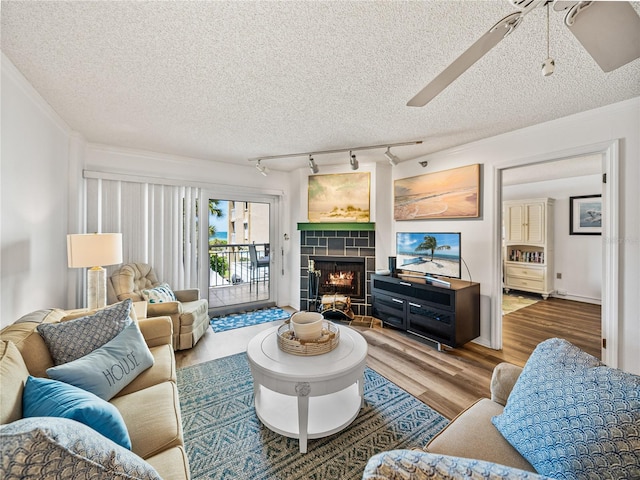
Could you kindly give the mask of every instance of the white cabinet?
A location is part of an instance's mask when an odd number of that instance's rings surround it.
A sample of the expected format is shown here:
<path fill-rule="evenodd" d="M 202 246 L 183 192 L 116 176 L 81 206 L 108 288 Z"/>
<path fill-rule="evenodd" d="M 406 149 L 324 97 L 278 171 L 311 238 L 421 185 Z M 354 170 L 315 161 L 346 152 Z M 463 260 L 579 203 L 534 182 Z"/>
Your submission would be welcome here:
<path fill-rule="evenodd" d="M 518 242 L 530 244 L 544 244 L 546 236 L 546 226 L 545 221 L 547 206 L 546 199 L 512 203 L 513 202 L 505 202 L 506 226 L 506 242 Z"/>
<path fill-rule="evenodd" d="M 545 299 L 553 292 L 553 228 L 554 200 L 549 198 L 541 198 L 503 202 L 503 213 L 505 233 L 504 284 L 506 292 L 512 289 L 538 293 Z"/>

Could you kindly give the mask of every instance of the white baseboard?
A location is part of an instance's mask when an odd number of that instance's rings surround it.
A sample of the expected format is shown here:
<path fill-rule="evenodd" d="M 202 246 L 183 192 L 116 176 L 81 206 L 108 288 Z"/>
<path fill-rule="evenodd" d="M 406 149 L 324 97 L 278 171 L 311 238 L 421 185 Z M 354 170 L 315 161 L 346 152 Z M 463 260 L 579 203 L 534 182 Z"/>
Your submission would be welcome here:
<path fill-rule="evenodd" d="M 553 293 L 549 296 L 556 298 L 575 301 L 580 302 L 594 304 L 601 305 L 602 301 L 601 299 L 597 298 L 568 294 L 564 294 L 560 295 L 556 293 Z"/>

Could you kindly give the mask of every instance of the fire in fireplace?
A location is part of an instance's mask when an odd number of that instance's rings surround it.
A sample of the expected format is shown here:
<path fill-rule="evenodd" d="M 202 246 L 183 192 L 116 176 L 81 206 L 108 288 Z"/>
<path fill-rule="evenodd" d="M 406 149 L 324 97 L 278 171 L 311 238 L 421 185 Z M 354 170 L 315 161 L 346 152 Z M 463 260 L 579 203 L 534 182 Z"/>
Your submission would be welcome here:
<path fill-rule="evenodd" d="M 323 295 L 334 294 L 347 295 L 353 298 L 358 298 L 363 299 L 365 294 L 363 286 L 364 285 L 365 263 L 363 258 L 355 257 L 310 257 L 316 271 L 319 272 L 318 279 L 318 294 Z"/>
<path fill-rule="evenodd" d="M 347 287 L 351 287 L 355 278 L 355 273 L 351 271 L 346 272 L 342 271 L 332 273 L 328 273 L 328 284 L 330 285 Z"/>

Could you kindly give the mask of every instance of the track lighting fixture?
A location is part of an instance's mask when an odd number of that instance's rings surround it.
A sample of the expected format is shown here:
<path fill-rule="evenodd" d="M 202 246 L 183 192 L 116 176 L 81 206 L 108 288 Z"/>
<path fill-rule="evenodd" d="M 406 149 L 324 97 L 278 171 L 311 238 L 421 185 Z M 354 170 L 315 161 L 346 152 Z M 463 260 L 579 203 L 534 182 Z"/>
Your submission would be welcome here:
<path fill-rule="evenodd" d="M 319 169 L 312 156 L 313 155 L 309 155 L 309 166 L 311 173 L 316 174 L 318 173 Z"/>
<path fill-rule="evenodd" d="M 385 157 L 389 160 L 389 162 L 392 166 L 396 166 L 398 164 L 399 160 L 399 158 L 391 153 L 390 151 L 390 147 L 387 147 L 387 149 L 385 153 L 384 152 Z"/>
<path fill-rule="evenodd" d="M 256 168 L 262 175 L 266 177 L 267 175 L 267 169 L 266 167 L 261 165 L 261 160 L 259 159 L 256 164 Z"/>
<path fill-rule="evenodd" d="M 428 165 L 428 161 L 422 161 L 418 162 L 420 166 L 424 168 Z"/>
<path fill-rule="evenodd" d="M 351 168 L 352 170 L 356 170 L 360 167 L 359 166 L 355 153 L 354 155 L 351 151 L 349 152 L 350 156 L 350 162 Z"/>
<path fill-rule="evenodd" d="M 250 162 L 257 162 L 256 167 L 262 174 L 266 176 L 268 171 L 265 167 L 261 165 L 261 161 L 266 160 L 301 157 L 308 157 L 308 167 L 313 174 L 318 173 L 319 168 L 313 157 L 319 155 L 327 155 L 348 152 L 350 166 L 353 171 L 359 169 L 359 163 L 356 158 L 355 151 L 381 149 L 386 148 L 385 156 L 392 165 L 396 165 L 400 160 L 397 156 L 393 155 L 390 151 L 391 147 L 396 147 L 423 144 L 423 141 L 415 141 L 364 146 L 329 150 L 304 152 L 267 156 L 263 156 L 259 158 L 251 158 L 247 160 Z"/>

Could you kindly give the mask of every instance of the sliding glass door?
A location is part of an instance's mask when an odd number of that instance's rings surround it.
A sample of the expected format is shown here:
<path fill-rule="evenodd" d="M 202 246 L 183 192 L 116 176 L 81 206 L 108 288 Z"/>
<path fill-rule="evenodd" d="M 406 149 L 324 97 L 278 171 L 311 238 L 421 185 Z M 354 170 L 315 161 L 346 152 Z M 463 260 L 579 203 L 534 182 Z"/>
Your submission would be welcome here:
<path fill-rule="evenodd" d="M 272 248 L 272 217 L 274 213 L 274 202 L 269 199 L 233 199 L 216 197 L 210 192 L 208 201 L 209 213 L 208 217 L 209 307 L 215 312 L 226 313 L 260 307 L 274 303 L 273 295 Z"/>

